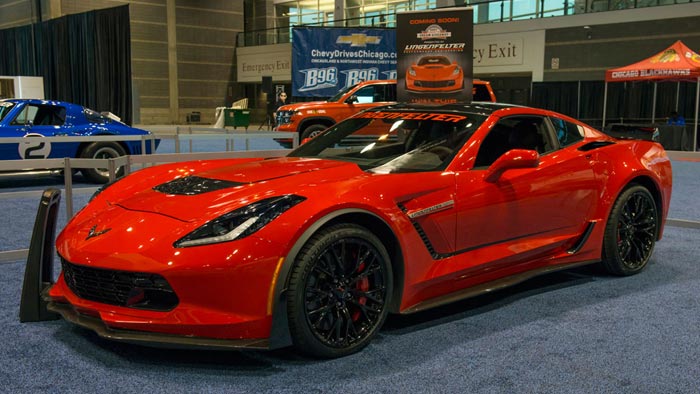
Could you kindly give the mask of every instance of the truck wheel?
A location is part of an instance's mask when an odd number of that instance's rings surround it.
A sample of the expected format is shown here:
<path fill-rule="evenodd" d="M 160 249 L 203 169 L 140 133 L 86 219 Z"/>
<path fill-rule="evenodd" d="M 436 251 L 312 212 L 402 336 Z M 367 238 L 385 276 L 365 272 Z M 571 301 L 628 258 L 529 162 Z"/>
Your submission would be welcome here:
<path fill-rule="evenodd" d="M 315 124 L 308 126 L 302 133 L 301 137 L 302 141 L 305 139 L 309 138 L 313 138 L 315 137 L 327 128 L 327 126 L 320 124 Z"/>
<path fill-rule="evenodd" d="M 126 155 L 126 152 L 122 146 L 114 142 L 94 142 L 89 145 L 81 152 L 80 157 L 85 158 L 105 159 L 114 158 Z M 89 168 L 80 170 L 86 178 L 91 182 L 98 183 L 107 183 L 109 180 L 109 168 Z M 116 170 L 116 177 L 123 176 L 125 168 L 121 167 Z"/>

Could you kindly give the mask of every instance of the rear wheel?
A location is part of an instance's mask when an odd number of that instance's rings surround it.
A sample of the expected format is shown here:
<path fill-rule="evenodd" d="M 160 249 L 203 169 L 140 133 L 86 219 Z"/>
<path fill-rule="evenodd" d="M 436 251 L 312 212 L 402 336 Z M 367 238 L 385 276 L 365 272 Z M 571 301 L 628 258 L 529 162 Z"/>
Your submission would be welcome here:
<path fill-rule="evenodd" d="M 327 126 L 320 124 L 313 124 L 304 129 L 301 136 L 302 141 L 305 139 L 309 138 L 313 138 L 315 137 L 327 128 Z"/>
<path fill-rule="evenodd" d="M 114 158 L 126 155 L 126 152 L 122 146 L 115 142 L 94 142 L 87 146 L 82 152 L 80 156 L 82 158 L 86 158 L 105 159 Z M 109 180 L 109 168 L 89 168 L 80 170 L 88 180 L 95 183 L 107 183 Z M 123 176 L 124 172 L 124 167 L 119 167 L 116 172 L 117 177 Z"/>
<path fill-rule="evenodd" d="M 288 308 L 290 328 L 295 346 L 302 352 L 318 357 L 341 357 L 358 351 L 367 345 L 379 330 L 387 316 L 389 299 L 392 288 L 392 270 L 389 256 L 384 246 L 376 236 L 363 227 L 351 224 L 339 224 L 320 231 L 309 240 L 298 256 L 289 281 Z"/>
<path fill-rule="evenodd" d="M 653 252 L 658 232 L 658 215 L 655 202 L 651 194 L 645 187 L 636 184 L 630 186 L 623 191 L 615 202 L 606 226 L 603 248 L 603 266 L 612 274 L 624 276 L 638 273 L 645 268 Z"/>

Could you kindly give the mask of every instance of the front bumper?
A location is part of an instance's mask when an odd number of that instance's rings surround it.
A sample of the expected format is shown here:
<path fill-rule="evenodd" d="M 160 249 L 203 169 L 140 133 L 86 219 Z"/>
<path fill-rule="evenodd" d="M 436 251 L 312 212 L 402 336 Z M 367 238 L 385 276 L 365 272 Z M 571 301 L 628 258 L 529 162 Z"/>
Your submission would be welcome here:
<path fill-rule="evenodd" d="M 463 82 L 459 79 L 428 80 L 420 80 L 412 78 L 410 79 L 407 78 L 406 85 L 407 90 L 422 92 L 455 92 L 461 90 L 463 87 Z"/>
<path fill-rule="evenodd" d="M 223 339 L 163 334 L 159 333 L 118 329 L 110 328 L 99 318 L 79 313 L 69 304 L 50 301 L 50 296 L 47 310 L 60 314 L 67 321 L 94 331 L 101 337 L 111 340 L 142 345 L 155 346 L 162 346 L 170 348 L 202 348 L 227 350 L 236 349 L 243 349 L 260 350 L 269 349 L 269 339 Z"/>

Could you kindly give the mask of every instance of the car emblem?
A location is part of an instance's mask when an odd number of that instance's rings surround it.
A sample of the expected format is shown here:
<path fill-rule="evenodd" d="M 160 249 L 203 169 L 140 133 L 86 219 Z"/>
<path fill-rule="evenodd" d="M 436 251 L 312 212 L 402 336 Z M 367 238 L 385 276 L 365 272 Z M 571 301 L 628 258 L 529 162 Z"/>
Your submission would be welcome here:
<path fill-rule="evenodd" d="M 85 239 L 85 240 L 102 235 L 110 231 L 111 229 L 112 228 L 108 228 L 98 231 L 96 231 L 97 225 L 94 225 L 89 231 L 88 235 Z"/>
<path fill-rule="evenodd" d="M 336 41 L 336 44 L 350 44 L 351 47 L 365 47 L 369 44 L 379 44 L 381 41 L 381 37 L 377 36 L 369 36 L 365 34 L 360 33 L 356 33 L 348 36 L 339 36 Z"/>
<path fill-rule="evenodd" d="M 443 202 L 433 206 L 416 211 L 409 213 L 408 215 L 410 219 L 415 219 L 419 217 L 423 216 L 440 211 L 452 208 L 454 205 L 454 200 L 450 200 Z"/>

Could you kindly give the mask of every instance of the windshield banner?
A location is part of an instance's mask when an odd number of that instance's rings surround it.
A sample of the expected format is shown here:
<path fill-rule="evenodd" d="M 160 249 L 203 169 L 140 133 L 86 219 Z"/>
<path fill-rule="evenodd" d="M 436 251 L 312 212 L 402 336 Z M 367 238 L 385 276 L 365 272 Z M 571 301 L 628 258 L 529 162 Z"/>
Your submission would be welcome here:
<path fill-rule="evenodd" d="M 405 12 L 397 13 L 397 101 L 415 103 L 442 103 L 471 102 L 472 98 L 473 28 L 473 9 L 464 7 L 415 12 Z"/>
<path fill-rule="evenodd" d="M 392 29 L 364 28 L 332 28 L 310 27 L 293 27 L 292 32 L 292 88 L 294 96 L 309 97 L 329 97 L 335 95 L 340 89 L 351 86 L 365 80 L 396 79 L 396 32 Z"/>

